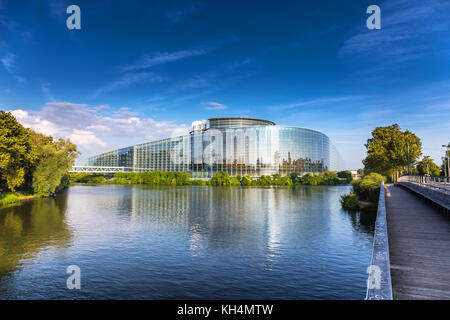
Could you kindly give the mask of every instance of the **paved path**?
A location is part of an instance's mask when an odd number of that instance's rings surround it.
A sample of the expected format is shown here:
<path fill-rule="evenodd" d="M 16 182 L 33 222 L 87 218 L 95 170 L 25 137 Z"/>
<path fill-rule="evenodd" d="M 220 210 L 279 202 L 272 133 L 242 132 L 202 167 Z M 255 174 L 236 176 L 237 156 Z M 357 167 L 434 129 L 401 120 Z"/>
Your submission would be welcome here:
<path fill-rule="evenodd" d="M 443 213 L 423 201 L 411 192 L 401 187 L 396 187 L 389 185 L 386 192 L 386 204 L 392 283 L 394 299 L 450 299 L 450 218 Z"/>

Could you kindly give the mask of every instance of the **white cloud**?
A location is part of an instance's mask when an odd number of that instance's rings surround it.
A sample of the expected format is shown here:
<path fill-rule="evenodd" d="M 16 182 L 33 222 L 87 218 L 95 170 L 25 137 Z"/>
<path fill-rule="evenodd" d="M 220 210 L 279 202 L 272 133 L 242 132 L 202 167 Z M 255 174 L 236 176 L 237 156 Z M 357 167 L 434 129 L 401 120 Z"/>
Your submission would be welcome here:
<path fill-rule="evenodd" d="M 77 160 L 77 164 L 84 164 L 89 156 L 119 148 L 169 137 L 182 135 L 189 133 L 189 126 L 185 124 L 178 124 L 173 121 L 157 121 L 153 118 L 143 117 L 129 112 L 129 108 L 123 108 L 117 112 L 108 112 L 112 115 L 105 115 L 104 112 L 109 111 L 109 106 L 92 106 L 67 102 L 47 102 L 42 109 L 33 111 L 20 109 L 12 110 L 12 114 L 25 126 L 44 134 L 57 137 L 70 138 L 79 148 L 83 155 Z"/>
<path fill-rule="evenodd" d="M 223 110 L 227 108 L 228 107 L 224 105 L 217 102 L 204 102 L 200 104 L 207 106 L 203 109 L 208 110 Z"/>
<path fill-rule="evenodd" d="M 40 117 L 31 115 L 25 110 L 18 109 L 11 112 L 14 117 L 23 125 L 28 128 L 30 128 L 40 133 L 47 135 L 55 135 L 59 133 L 58 127 L 53 123 L 49 121 L 41 119 Z"/>
<path fill-rule="evenodd" d="M 96 136 L 93 131 L 81 130 L 73 129 L 73 132 L 69 137 L 70 140 L 77 145 L 79 145 L 88 148 L 86 149 L 91 149 L 98 146 L 99 147 L 106 147 L 107 143 L 103 141 L 96 137 Z"/>

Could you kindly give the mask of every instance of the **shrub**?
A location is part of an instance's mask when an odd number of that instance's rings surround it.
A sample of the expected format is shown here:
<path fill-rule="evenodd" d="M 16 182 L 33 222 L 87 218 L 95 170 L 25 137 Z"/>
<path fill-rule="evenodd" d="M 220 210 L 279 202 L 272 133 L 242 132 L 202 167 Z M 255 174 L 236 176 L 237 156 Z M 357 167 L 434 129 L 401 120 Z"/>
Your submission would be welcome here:
<path fill-rule="evenodd" d="M 351 193 L 348 195 L 342 195 L 340 199 L 340 202 L 343 208 L 350 211 L 356 211 L 361 209 L 358 199 L 357 195 L 355 193 Z"/>
<path fill-rule="evenodd" d="M 19 197 L 18 197 L 14 194 L 8 193 L 6 194 L 0 194 L 0 205 L 6 205 L 15 203 L 19 201 Z"/>
<path fill-rule="evenodd" d="M 343 183 L 350 183 L 353 179 L 351 172 L 348 170 L 344 171 L 341 171 L 337 173 L 337 176 L 342 179 L 346 179 L 344 180 L 345 182 Z"/>
<path fill-rule="evenodd" d="M 253 180 L 250 178 L 246 176 L 243 176 L 240 178 L 240 182 L 242 186 L 248 186 L 252 185 Z"/>
<path fill-rule="evenodd" d="M 199 179 L 194 179 L 196 180 L 191 180 L 190 183 L 191 185 L 198 186 L 205 186 L 207 183 L 207 181 Z"/>
<path fill-rule="evenodd" d="M 301 178 L 301 184 L 306 185 L 319 185 L 324 183 L 323 176 L 321 175 L 314 175 L 310 173 L 308 173 Z"/>
<path fill-rule="evenodd" d="M 354 183 L 353 184 L 353 191 L 358 195 L 361 200 L 367 200 L 371 202 L 377 202 L 379 197 L 379 192 L 381 184 L 381 181 L 386 181 L 386 177 L 383 176 L 377 173 L 370 173 L 360 180 Z"/>

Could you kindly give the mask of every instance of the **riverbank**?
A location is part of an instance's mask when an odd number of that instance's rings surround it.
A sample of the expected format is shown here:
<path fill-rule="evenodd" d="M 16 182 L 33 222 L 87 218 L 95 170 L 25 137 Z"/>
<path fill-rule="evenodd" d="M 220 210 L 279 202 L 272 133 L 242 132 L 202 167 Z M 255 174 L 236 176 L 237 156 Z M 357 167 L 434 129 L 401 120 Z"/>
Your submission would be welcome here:
<path fill-rule="evenodd" d="M 370 173 L 362 178 L 361 180 L 355 181 L 352 184 L 352 192 L 349 194 L 341 196 L 340 201 L 343 208 L 349 211 L 370 210 L 376 210 L 377 206 L 377 202 L 379 197 L 379 189 L 382 181 L 386 181 L 385 177 L 379 174 L 375 173 Z"/>
<path fill-rule="evenodd" d="M 248 176 L 231 176 L 225 172 L 218 172 L 210 180 L 191 179 L 187 172 L 150 171 L 152 172 L 143 172 L 115 173 L 111 179 L 107 179 L 102 175 L 96 174 L 70 173 L 70 180 L 72 183 L 129 184 L 141 184 L 157 186 L 194 185 L 199 186 L 205 185 L 216 186 L 280 186 L 303 185 L 337 185 L 348 184 L 353 180 L 350 171 L 332 172 L 325 172 L 321 174 L 313 174 L 309 173 L 302 175 L 296 173 L 292 173 L 287 176 L 281 176 L 280 174 L 266 175 L 257 178 L 253 178 Z"/>
<path fill-rule="evenodd" d="M 0 193 L 0 206 L 3 206 L 15 204 L 25 201 L 36 199 L 42 197 L 41 195 L 24 192 L 7 192 L 3 193 Z"/>

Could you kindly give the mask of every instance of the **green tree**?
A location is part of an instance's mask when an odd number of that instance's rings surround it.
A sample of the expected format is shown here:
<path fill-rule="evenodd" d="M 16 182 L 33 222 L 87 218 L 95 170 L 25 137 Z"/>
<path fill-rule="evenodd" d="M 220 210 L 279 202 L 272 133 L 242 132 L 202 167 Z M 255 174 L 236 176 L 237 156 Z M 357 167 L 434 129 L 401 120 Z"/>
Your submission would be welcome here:
<path fill-rule="evenodd" d="M 31 169 L 38 156 L 33 148 L 30 138 L 31 131 L 25 128 L 12 116 L 10 112 L 0 111 L 0 184 L 5 187 L 13 191 L 25 183 L 26 178 L 30 176 Z"/>
<path fill-rule="evenodd" d="M 31 136 L 33 142 L 38 150 L 40 155 L 39 160 L 33 172 L 33 188 L 35 192 L 46 196 L 53 195 L 62 182 L 67 173 L 73 165 L 74 161 L 78 154 L 76 146 L 69 141 L 60 138 L 55 141 L 49 137 L 33 132 Z"/>
<path fill-rule="evenodd" d="M 397 178 L 400 173 L 406 170 L 408 163 L 408 159 L 412 167 L 422 153 L 421 148 L 421 141 L 415 134 L 407 130 L 402 132 L 398 124 L 394 124 L 386 127 L 377 127 L 372 132 L 372 138 L 368 139 L 365 145 L 367 151 L 367 155 L 363 162 L 365 171 L 382 173 L 391 176 L 393 180 Z"/>
<path fill-rule="evenodd" d="M 252 185 L 252 179 L 250 177 L 246 176 L 242 176 L 240 180 L 241 185 L 244 186 L 248 186 Z"/>
<path fill-rule="evenodd" d="M 422 160 L 418 162 L 416 167 L 420 175 L 424 175 L 428 174 L 432 176 L 439 176 L 441 171 L 440 167 L 434 163 L 432 159 L 428 156 L 424 156 Z"/>
<path fill-rule="evenodd" d="M 337 174 L 340 179 L 345 179 L 344 182 L 345 183 L 350 183 L 353 179 L 351 172 L 348 170 L 344 171 L 341 171 Z"/>
<path fill-rule="evenodd" d="M 314 175 L 310 173 L 308 173 L 303 176 L 301 180 L 301 184 L 306 185 L 317 185 L 324 184 L 323 176 L 318 174 Z"/>
<path fill-rule="evenodd" d="M 210 181 L 210 185 L 213 186 L 227 186 L 231 185 L 231 182 L 229 174 L 225 172 L 217 172 Z"/>

